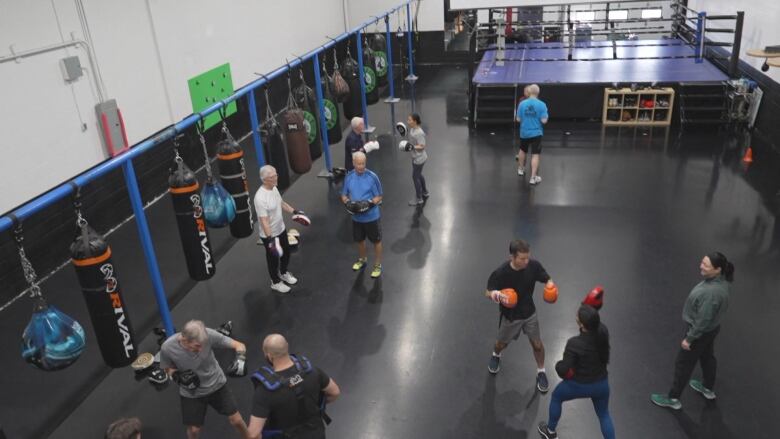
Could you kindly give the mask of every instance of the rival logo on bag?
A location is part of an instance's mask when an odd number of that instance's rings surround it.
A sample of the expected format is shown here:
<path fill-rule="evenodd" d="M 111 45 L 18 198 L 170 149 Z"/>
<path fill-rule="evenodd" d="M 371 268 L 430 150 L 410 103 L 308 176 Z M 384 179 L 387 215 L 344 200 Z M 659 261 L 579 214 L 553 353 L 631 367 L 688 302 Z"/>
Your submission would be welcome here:
<path fill-rule="evenodd" d="M 201 239 L 201 247 L 204 257 L 204 264 L 207 274 L 210 274 L 213 267 L 213 263 L 212 265 L 210 250 L 208 246 L 208 238 L 206 226 L 204 219 L 202 218 L 203 214 L 203 209 L 201 205 L 201 199 L 199 194 L 193 194 L 190 198 L 193 204 L 193 214 L 196 221 L 199 236 Z"/>
<path fill-rule="evenodd" d="M 105 292 L 109 294 L 114 312 L 117 317 L 116 323 L 119 331 L 123 339 L 123 345 L 126 357 L 131 358 L 130 352 L 134 350 L 131 340 L 130 332 L 128 327 L 125 323 L 126 318 L 118 288 L 118 282 L 114 275 L 114 269 L 112 264 L 106 263 L 101 266 L 100 270 L 103 275 L 106 286 Z"/>

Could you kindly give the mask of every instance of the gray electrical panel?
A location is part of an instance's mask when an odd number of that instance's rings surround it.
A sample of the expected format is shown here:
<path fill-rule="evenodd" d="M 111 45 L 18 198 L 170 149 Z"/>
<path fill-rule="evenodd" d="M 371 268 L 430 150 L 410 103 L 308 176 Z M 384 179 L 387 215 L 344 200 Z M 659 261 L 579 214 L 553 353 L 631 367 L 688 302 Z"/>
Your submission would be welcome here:
<path fill-rule="evenodd" d="M 109 153 L 113 156 L 117 155 L 125 151 L 129 147 L 121 112 L 118 107 L 115 99 L 111 99 L 96 105 L 95 109 L 102 140 Z"/>
<path fill-rule="evenodd" d="M 60 65 L 64 79 L 68 82 L 72 82 L 80 78 L 83 74 L 81 65 L 78 56 L 70 56 L 60 60 Z"/>

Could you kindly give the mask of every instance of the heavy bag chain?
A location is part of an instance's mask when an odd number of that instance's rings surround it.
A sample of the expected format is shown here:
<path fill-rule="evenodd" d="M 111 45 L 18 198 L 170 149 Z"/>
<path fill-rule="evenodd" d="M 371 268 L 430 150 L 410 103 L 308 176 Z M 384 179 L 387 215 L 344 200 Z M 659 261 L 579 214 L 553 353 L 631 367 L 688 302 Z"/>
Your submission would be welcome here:
<path fill-rule="evenodd" d="M 322 65 L 322 69 L 323 75 L 325 79 L 323 82 L 324 82 L 324 87 L 328 95 L 332 95 L 332 92 L 330 88 L 330 82 L 332 79 L 327 70 L 325 61 L 323 59 Z"/>
<path fill-rule="evenodd" d="M 275 124 L 276 120 L 274 116 L 270 101 L 269 93 L 270 89 L 270 85 L 266 85 L 264 89 L 264 93 L 266 104 L 266 119 L 263 125 L 271 125 Z"/>
<path fill-rule="evenodd" d="M 292 91 L 291 82 L 291 73 L 289 69 L 288 68 L 287 75 L 288 97 L 287 106 L 287 110 L 294 110 L 298 109 L 298 105 L 295 101 Z"/>
<path fill-rule="evenodd" d="M 204 165 L 207 175 L 207 182 L 212 184 L 214 180 L 211 166 L 210 159 L 207 148 L 205 138 L 203 134 L 205 130 L 203 123 L 203 119 L 201 116 L 201 120 L 196 124 L 196 128 L 202 148 L 204 155 L 205 161 Z"/>
<path fill-rule="evenodd" d="M 28 283 L 30 292 L 30 298 L 35 299 L 43 298 L 38 282 L 38 278 L 33 266 L 27 257 L 23 244 L 23 239 L 24 241 L 22 224 L 14 214 L 9 214 L 15 226 L 14 229 L 14 237 L 17 247 L 18 253 L 26 282 Z"/>
<path fill-rule="evenodd" d="M 174 160 L 177 164 L 177 166 L 184 162 L 179 152 L 179 138 L 180 138 L 184 136 L 184 134 L 178 134 L 174 133 L 173 142 L 174 151 L 175 155 Z"/>
<path fill-rule="evenodd" d="M 334 73 L 339 70 L 339 66 L 337 60 L 337 50 L 335 46 L 333 50 L 334 68 Z"/>
<path fill-rule="evenodd" d="M 303 98 L 304 96 L 303 102 L 305 107 L 312 108 L 311 104 L 309 101 L 309 90 L 311 90 L 306 83 L 302 67 L 300 67 L 299 70 L 299 76 L 301 83 L 303 87 Z"/>
<path fill-rule="evenodd" d="M 234 138 L 230 132 L 226 122 L 226 112 L 225 107 L 219 109 L 219 112 L 222 123 L 221 131 L 225 136 L 226 140 L 230 141 L 231 142 L 236 142 Z"/>
<path fill-rule="evenodd" d="M 82 205 L 81 200 L 81 196 L 80 187 L 76 183 L 72 182 L 68 182 L 73 189 L 73 203 L 74 211 L 76 215 L 76 219 L 77 225 L 81 230 L 88 226 L 87 220 L 83 217 L 81 209 Z"/>

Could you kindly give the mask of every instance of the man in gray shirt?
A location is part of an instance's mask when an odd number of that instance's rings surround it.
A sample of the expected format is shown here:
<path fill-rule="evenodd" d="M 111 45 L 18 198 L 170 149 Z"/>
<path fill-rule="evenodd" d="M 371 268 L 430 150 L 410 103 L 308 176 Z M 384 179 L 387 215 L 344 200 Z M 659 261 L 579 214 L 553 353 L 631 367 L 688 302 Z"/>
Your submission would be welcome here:
<path fill-rule="evenodd" d="M 211 406 L 219 413 L 226 416 L 243 439 L 249 434 L 246 424 L 238 411 L 236 401 L 226 385 L 227 380 L 213 353 L 213 349 L 235 349 L 237 356 L 229 372 L 240 377 L 246 373 L 245 358 L 246 348 L 244 344 L 205 326 L 202 321 L 192 320 L 186 323 L 182 331 L 168 338 L 160 348 L 160 366 L 179 386 L 183 422 L 187 429 L 188 439 L 197 439 L 204 422 L 207 406 Z"/>
<path fill-rule="evenodd" d="M 411 151 L 413 170 L 412 175 L 416 193 L 416 198 L 408 203 L 413 206 L 422 205 L 429 196 L 426 185 L 425 179 L 422 174 L 423 167 L 428 157 L 426 150 L 426 134 L 420 126 L 421 120 L 419 113 L 413 113 L 408 116 L 407 123 L 409 127 L 409 142 L 411 145 Z"/>

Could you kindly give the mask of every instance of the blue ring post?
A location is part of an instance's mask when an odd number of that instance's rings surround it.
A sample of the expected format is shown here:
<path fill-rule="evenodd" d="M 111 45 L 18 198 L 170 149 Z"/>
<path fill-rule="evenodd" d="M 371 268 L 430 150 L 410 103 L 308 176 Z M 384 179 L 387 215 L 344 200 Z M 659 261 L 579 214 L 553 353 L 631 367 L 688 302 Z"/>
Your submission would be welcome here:
<path fill-rule="evenodd" d="M 407 81 L 414 83 L 418 78 L 414 73 L 413 53 L 412 32 L 411 9 L 411 2 L 406 4 L 407 16 L 407 36 L 408 48 L 409 70 L 409 74 L 406 78 Z"/>
<path fill-rule="evenodd" d="M 248 101 L 253 141 L 255 148 L 258 163 L 258 167 L 263 167 L 266 163 L 264 155 L 262 142 L 258 128 L 259 128 L 259 124 L 256 106 L 255 95 L 255 90 L 253 89 L 248 94 Z"/>
<path fill-rule="evenodd" d="M 703 63 L 703 58 L 704 34 L 706 14 L 705 12 L 699 12 L 698 15 L 696 36 L 695 59 L 695 63 Z"/>
<path fill-rule="evenodd" d="M 313 66 L 315 82 L 315 89 L 320 118 L 320 131 L 322 135 L 323 153 L 325 157 L 325 165 L 328 173 L 332 173 L 332 165 L 329 144 L 327 121 L 325 114 L 324 99 L 323 100 L 322 84 L 320 70 L 321 66 L 319 60 L 319 56 L 316 52 L 313 57 Z"/>
<path fill-rule="evenodd" d="M 366 128 L 369 128 L 369 122 L 367 108 L 365 81 L 365 76 L 363 60 L 362 39 L 362 29 L 358 29 L 355 34 L 356 38 L 355 38 L 357 45 L 357 52 L 361 91 L 361 100 L 364 124 Z"/>
<path fill-rule="evenodd" d="M 386 43 L 387 65 L 388 71 L 389 93 L 389 97 L 384 101 L 387 103 L 395 103 L 399 101 L 399 99 L 395 97 L 394 82 L 394 78 L 392 54 L 392 46 L 391 33 L 389 21 L 389 14 L 385 15 L 384 19 L 386 27 Z"/>
<path fill-rule="evenodd" d="M 145 216 L 143 203 L 131 158 L 123 162 L 122 167 L 131 205 L 134 213 L 137 227 L 142 247 L 144 252 L 146 264 L 150 275 L 161 319 L 166 332 L 169 336 L 175 333 L 166 296 L 147 221 Z"/>

